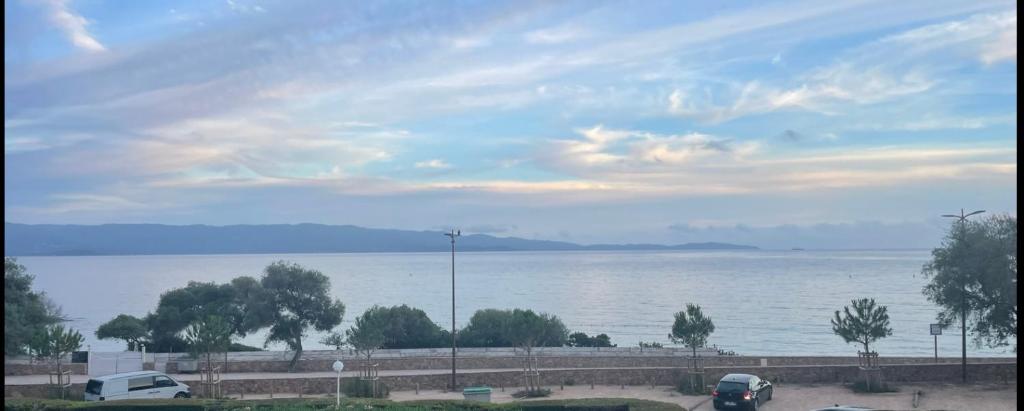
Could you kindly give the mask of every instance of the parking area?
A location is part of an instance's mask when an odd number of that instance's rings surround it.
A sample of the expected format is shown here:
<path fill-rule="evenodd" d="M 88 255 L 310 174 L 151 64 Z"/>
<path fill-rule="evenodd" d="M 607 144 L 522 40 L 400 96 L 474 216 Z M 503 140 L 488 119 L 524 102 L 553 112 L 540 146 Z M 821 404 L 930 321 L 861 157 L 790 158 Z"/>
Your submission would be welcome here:
<path fill-rule="evenodd" d="M 900 392 L 877 394 L 861 394 L 852 392 L 849 388 L 835 384 L 807 385 L 787 384 L 777 386 L 773 399 L 760 408 L 764 411 L 807 411 L 836 404 L 847 405 L 858 405 L 887 410 L 950 410 L 973 411 L 1008 411 L 1017 409 L 1017 393 L 1016 384 L 1005 384 L 960 385 L 950 384 L 907 384 L 898 386 Z M 688 396 L 677 393 L 671 387 L 607 386 L 567 386 L 563 389 L 552 387 L 551 399 L 596 398 L 632 398 L 666 402 L 680 405 L 689 410 L 701 411 L 714 410 L 708 396 Z M 461 392 L 422 391 L 418 394 L 411 391 L 391 392 L 391 399 L 398 401 L 425 399 L 462 399 Z M 496 389 L 492 396 L 492 401 L 501 403 L 513 401 L 510 389 L 503 393 Z M 917 408 L 913 403 L 915 390 L 922 393 Z"/>
<path fill-rule="evenodd" d="M 888 410 L 943 410 L 990 411 L 1017 410 L 1017 392 L 1015 384 L 967 385 L 968 386 L 950 384 L 916 385 L 899 385 L 899 392 L 892 393 L 866 394 L 855 393 L 845 387 L 837 385 L 787 385 L 778 387 L 772 400 L 763 405 L 761 410 L 810 410 L 834 404 L 847 405 L 857 405 Z M 915 390 L 921 393 L 916 409 L 913 403 Z M 710 403 L 695 409 L 698 410 L 712 410 Z"/>

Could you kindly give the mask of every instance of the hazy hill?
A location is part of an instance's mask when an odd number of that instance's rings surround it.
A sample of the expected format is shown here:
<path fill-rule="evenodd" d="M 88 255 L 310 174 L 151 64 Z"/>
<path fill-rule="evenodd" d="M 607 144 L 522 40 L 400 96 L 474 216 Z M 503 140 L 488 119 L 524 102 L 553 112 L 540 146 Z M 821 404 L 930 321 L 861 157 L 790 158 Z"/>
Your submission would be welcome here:
<path fill-rule="evenodd" d="M 432 252 L 450 250 L 450 244 L 442 232 L 363 228 L 349 225 L 298 224 L 294 225 L 232 225 L 228 226 L 135 224 L 75 225 L 31 225 L 5 222 L 4 242 L 5 256 L 55 255 L 127 255 L 150 254 L 241 254 L 288 253 L 392 252 Z M 565 242 L 536 240 L 475 234 L 466 234 L 458 240 L 457 248 L 462 251 L 536 251 L 559 250 L 677 250 L 756 249 L 756 247 L 719 243 L 692 243 L 677 245 L 631 244 L 619 245 L 612 244 L 582 245 Z"/>

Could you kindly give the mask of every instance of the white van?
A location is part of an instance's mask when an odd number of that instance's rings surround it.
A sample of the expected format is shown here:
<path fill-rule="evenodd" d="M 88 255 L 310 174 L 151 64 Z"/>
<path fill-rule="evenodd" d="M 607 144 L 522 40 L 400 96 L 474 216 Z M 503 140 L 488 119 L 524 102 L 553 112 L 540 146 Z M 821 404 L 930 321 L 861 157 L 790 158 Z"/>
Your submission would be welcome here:
<path fill-rule="evenodd" d="M 105 401 L 131 399 L 180 398 L 191 398 L 191 391 L 189 386 L 176 381 L 163 373 L 154 371 L 138 371 L 133 372 L 108 375 L 90 379 L 86 385 L 85 396 L 85 401 Z"/>

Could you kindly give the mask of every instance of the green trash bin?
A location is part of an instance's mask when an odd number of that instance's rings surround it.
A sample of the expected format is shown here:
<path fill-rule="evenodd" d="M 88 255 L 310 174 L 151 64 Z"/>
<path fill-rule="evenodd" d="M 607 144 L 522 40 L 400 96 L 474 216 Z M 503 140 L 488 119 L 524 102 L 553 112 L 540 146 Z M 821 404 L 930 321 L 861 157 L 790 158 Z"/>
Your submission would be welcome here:
<path fill-rule="evenodd" d="M 491 393 L 492 391 L 490 387 L 483 386 L 485 387 L 468 387 L 463 390 L 464 399 L 469 401 L 490 402 Z"/>

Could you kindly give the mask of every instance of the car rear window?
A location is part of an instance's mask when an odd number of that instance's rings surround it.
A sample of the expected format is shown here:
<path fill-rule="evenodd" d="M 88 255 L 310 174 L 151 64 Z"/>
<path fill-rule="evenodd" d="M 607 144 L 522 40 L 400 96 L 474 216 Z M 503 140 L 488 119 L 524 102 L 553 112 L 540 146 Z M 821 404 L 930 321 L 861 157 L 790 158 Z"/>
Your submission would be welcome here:
<path fill-rule="evenodd" d="M 85 390 L 86 393 L 97 395 L 101 395 L 102 391 L 103 382 L 95 379 L 90 379 L 87 383 Z"/>
<path fill-rule="evenodd" d="M 718 385 L 716 389 L 720 392 L 733 393 L 742 393 L 748 389 L 747 383 L 721 381 Z"/>

